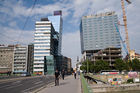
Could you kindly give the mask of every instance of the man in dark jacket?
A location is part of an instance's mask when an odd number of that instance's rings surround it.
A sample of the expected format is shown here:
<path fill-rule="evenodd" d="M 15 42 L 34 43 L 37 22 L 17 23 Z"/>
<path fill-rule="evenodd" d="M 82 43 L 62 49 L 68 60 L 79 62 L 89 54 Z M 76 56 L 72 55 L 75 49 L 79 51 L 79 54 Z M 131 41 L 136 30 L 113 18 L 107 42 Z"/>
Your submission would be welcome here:
<path fill-rule="evenodd" d="M 55 73 L 55 86 L 59 85 L 59 78 L 60 74 L 58 70 L 56 70 Z"/>
<path fill-rule="evenodd" d="M 64 68 L 61 73 L 63 79 L 64 81 L 65 72 Z"/>

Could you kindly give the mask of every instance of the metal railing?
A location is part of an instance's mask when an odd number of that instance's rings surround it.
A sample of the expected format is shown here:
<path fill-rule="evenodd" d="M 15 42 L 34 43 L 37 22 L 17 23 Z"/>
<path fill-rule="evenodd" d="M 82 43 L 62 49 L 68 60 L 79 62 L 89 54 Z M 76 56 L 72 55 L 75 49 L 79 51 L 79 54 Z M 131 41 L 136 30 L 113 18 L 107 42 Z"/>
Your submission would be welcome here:
<path fill-rule="evenodd" d="M 93 93 L 92 88 L 91 90 L 90 86 L 85 79 L 83 74 L 81 73 L 80 75 L 81 79 L 82 89 L 82 93 Z"/>

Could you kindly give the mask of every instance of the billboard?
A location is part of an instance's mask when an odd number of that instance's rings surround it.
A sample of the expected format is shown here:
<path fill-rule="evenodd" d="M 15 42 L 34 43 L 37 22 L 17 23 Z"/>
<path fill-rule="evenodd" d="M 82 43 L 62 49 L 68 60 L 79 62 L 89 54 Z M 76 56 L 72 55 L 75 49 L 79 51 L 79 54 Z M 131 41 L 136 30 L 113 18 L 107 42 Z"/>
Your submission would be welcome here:
<path fill-rule="evenodd" d="M 131 78 L 136 78 L 138 76 L 137 72 L 128 72 L 128 76 Z"/>

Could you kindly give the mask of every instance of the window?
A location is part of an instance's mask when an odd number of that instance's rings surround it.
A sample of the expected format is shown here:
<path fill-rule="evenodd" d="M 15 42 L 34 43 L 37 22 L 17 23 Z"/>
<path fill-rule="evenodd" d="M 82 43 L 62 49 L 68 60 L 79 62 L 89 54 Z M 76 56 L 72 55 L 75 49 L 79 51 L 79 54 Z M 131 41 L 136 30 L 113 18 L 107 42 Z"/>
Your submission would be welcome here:
<path fill-rule="evenodd" d="M 33 56 L 36 58 L 44 58 L 44 56 Z"/>
<path fill-rule="evenodd" d="M 37 48 L 46 47 L 50 47 L 50 45 L 36 45 L 33 47 L 39 47 Z"/>
<path fill-rule="evenodd" d="M 34 54 L 36 55 L 37 54 L 51 54 L 48 52 L 35 52 Z"/>
<path fill-rule="evenodd" d="M 51 49 L 33 49 L 36 51 L 44 51 L 49 50 Z"/>

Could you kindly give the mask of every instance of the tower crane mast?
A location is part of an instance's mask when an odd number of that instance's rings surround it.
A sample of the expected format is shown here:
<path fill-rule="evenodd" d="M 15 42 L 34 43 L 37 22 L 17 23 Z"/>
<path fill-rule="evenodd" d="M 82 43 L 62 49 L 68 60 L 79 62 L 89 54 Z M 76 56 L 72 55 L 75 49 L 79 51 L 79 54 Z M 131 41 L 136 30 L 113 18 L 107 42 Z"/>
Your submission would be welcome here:
<path fill-rule="evenodd" d="M 123 0 L 121 0 L 121 4 L 123 13 L 123 19 L 125 30 L 125 35 L 126 33 L 125 39 L 128 52 L 128 56 L 130 52 L 129 39 L 128 34 L 127 23 L 127 19 L 125 11 L 125 9 L 124 2 L 125 1 Z M 127 2 L 130 4 L 132 3 L 128 0 L 124 0 L 126 1 Z"/>

